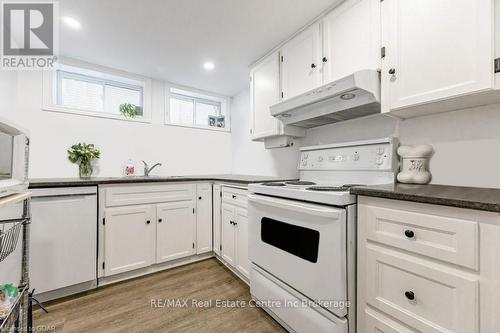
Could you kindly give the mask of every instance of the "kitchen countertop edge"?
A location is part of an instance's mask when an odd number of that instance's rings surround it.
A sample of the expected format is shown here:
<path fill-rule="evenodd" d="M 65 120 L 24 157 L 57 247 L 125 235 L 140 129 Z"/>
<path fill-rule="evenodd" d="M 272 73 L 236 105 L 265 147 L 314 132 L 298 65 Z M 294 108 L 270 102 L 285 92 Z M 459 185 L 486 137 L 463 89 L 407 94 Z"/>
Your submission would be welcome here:
<path fill-rule="evenodd" d="M 144 177 L 99 177 L 87 179 L 71 178 L 47 178 L 31 179 L 29 185 L 29 189 L 44 188 L 71 187 L 96 186 L 100 185 L 121 184 L 156 183 L 182 182 L 199 181 L 214 181 L 238 184 L 245 184 L 280 181 L 294 180 L 297 178 L 285 178 L 247 175 L 204 175 L 198 176 L 165 177 L 152 177 L 148 178 Z"/>
<path fill-rule="evenodd" d="M 500 213 L 500 189 L 470 187 L 439 185 L 420 185 L 398 184 L 391 184 L 387 185 L 378 185 L 358 187 L 351 188 L 350 193 L 360 196 L 378 197 L 388 199 L 430 204 L 485 211 Z"/>

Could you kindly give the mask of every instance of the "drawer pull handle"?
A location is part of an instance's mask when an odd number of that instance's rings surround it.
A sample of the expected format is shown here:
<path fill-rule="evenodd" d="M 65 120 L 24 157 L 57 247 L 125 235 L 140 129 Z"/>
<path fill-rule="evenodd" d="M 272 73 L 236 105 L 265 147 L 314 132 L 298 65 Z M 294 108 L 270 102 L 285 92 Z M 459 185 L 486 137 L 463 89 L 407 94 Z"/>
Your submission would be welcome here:
<path fill-rule="evenodd" d="M 411 230 L 405 230 L 405 232 L 404 232 L 406 237 L 410 239 L 414 238 L 415 236 L 414 232 Z"/>
<path fill-rule="evenodd" d="M 236 199 L 236 195 L 232 195 L 232 198 L 235 199 Z"/>
<path fill-rule="evenodd" d="M 405 297 L 409 300 L 413 300 L 415 299 L 415 295 L 414 292 L 410 291 L 406 291 L 405 293 Z"/>
<path fill-rule="evenodd" d="M 148 220 L 147 219 L 146 224 L 150 224 L 151 222 L 152 221 Z"/>

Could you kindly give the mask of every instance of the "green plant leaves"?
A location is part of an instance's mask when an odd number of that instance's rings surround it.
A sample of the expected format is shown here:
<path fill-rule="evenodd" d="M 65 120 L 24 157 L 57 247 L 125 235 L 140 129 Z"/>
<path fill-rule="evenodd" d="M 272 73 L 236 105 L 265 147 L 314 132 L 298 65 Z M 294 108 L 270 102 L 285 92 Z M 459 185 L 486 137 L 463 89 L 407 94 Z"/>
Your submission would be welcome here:
<path fill-rule="evenodd" d="M 96 148 L 94 144 L 79 143 L 72 145 L 68 152 L 68 158 L 72 163 L 81 164 L 89 164 L 94 159 L 100 158 L 100 150 Z"/>
<path fill-rule="evenodd" d="M 124 117 L 129 118 L 135 118 L 137 115 L 138 114 L 137 109 L 138 107 L 130 103 L 122 103 L 119 108 L 120 112 Z"/>

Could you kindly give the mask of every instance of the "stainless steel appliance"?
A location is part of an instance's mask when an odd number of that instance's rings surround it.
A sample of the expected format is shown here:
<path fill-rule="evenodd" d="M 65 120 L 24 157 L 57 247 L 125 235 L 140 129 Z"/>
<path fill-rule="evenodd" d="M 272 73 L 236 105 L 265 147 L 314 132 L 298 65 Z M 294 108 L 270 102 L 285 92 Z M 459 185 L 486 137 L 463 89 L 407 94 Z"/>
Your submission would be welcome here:
<path fill-rule="evenodd" d="M 28 133 L 5 119 L 0 118 L 0 197 L 7 195 L 15 191 L 25 190 L 28 186 L 28 173 L 29 151 L 29 137 Z"/>
<path fill-rule="evenodd" d="M 288 330 L 299 332 L 318 332 L 355 333 L 355 303 L 356 197 L 349 193 L 349 188 L 356 185 L 390 183 L 394 182 L 397 160 L 395 150 L 397 144 L 393 138 L 380 139 L 301 148 L 299 164 L 300 181 L 256 184 L 249 185 L 249 239 L 249 252 L 252 263 L 250 282 L 252 297 L 259 303 Z"/>

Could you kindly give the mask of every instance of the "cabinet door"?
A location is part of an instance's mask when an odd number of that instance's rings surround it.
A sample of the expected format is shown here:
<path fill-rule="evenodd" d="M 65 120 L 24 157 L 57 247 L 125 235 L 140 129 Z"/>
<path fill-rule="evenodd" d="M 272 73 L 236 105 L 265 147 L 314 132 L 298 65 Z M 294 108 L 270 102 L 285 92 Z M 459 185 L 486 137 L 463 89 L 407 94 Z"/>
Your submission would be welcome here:
<path fill-rule="evenodd" d="M 348 0 L 336 8 L 322 20 L 323 38 L 323 50 L 322 67 L 324 82 L 331 82 L 340 79 L 357 71 L 366 69 L 379 70 L 380 64 L 380 0 Z"/>
<path fill-rule="evenodd" d="M 265 59 L 252 70 L 251 95 L 251 107 L 253 114 L 253 131 L 252 139 L 256 140 L 280 134 L 280 123 L 275 117 L 271 116 L 270 110 L 270 106 L 277 104 L 280 100 L 280 56 L 278 51 Z"/>
<path fill-rule="evenodd" d="M 141 268 L 146 267 L 152 264 L 154 260 L 154 236 L 155 232 L 154 217 L 155 217 L 154 206 L 132 206 L 106 209 L 105 214 L 105 240 L 104 244 L 105 270 L 105 276 L 108 276 Z"/>
<path fill-rule="evenodd" d="M 165 262 L 195 254 L 196 220 L 194 200 L 186 201 L 166 203 L 157 206 L 157 235 L 156 240 L 157 244 L 156 261 L 158 263 Z"/>
<path fill-rule="evenodd" d="M 245 276 L 249 279 L 250 265 L 250 261 L 248 255 L 248 219 L 247 210 L 242 208 L 236 208 L 236 233 L 237 237 L 236 242 L 237 256 L 236 254 L 237 262 L 236 268 Z"/>
<path fill-rule="evenodd" d="M 222 229 L 221 231 L 222 225 L 222 191 L 220 185 L 213 185 L 213 196 L 212 194 L 213 200 L 213 250 L 216 254 L 221 255 L 221 235 Z"/>
<path fill-rule="evenodd" d="M 283 98 L 287 99 L 298 95 L 322 85 L 322 79 L 320 71 L 321 55 L 320 33 L 319 24 L 315 24 L 302 32 L 284 45 L 282 49 L 282 80 Z"/>
<path fill-rule="evenodd" d="M 382 13 L 382 45 L 386 47 L 385 57 L 382 61 L 382 99 L 384 112 L 406 107 L 444 99 L 493 87 L 493 12 L 493 0 L 441 0 L 437 2 L 433 0 L 410 1 L 406 0 L 388 0 L 381 3 Z"/>
<path fill-rule="evenodd" d="M 236 262 L 235 257 L 235 246 L 236 242 L 235 235 L 235 225 L 234 227 L 235 219 L 235 212 L 236 208 L 231 205 L 223 204 L 222 209 L 222 258 L 229 264 L 234 266 Z"/>
<path fill-rule="evenodd" d="M 211 183 L 197 184 L 196 223 L 196 253 L 198 254 L 212 251 L 212 194 Z"/>

